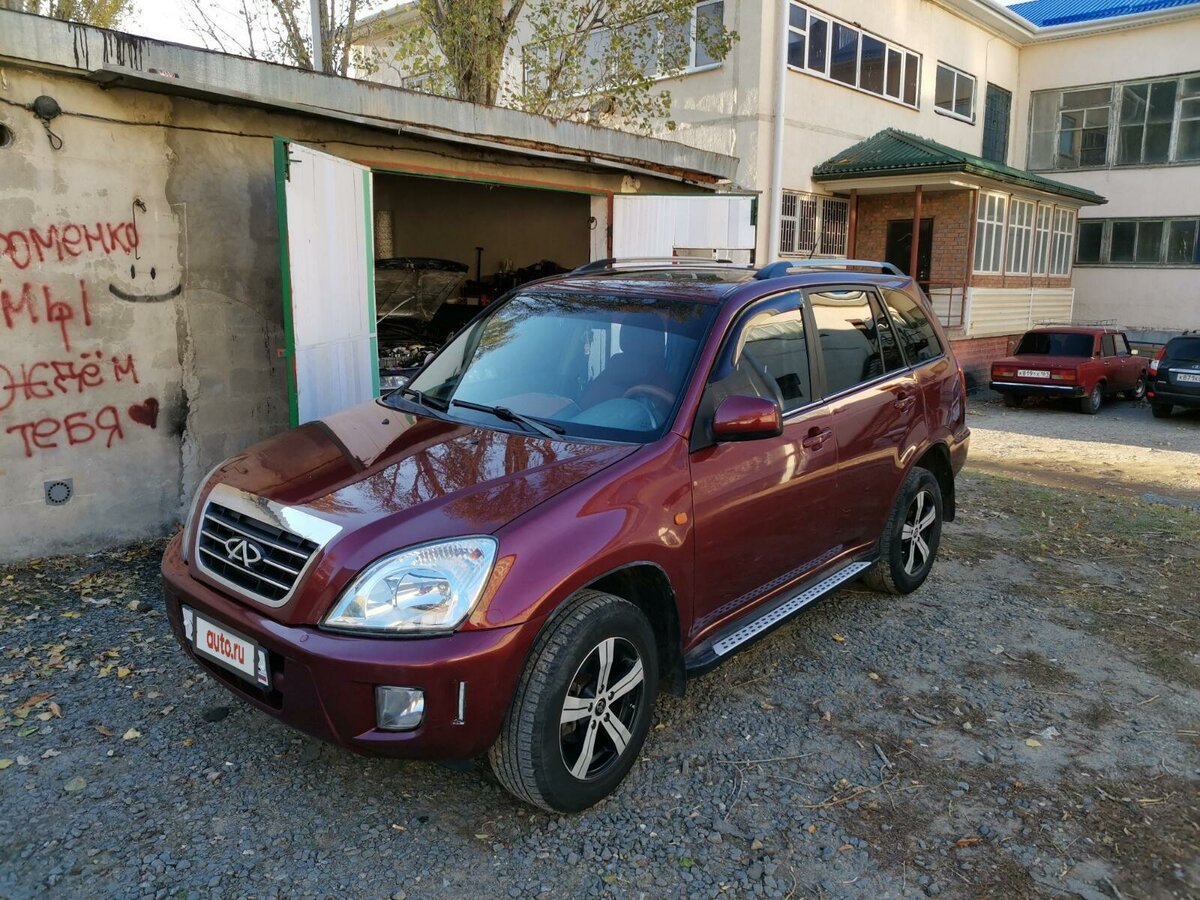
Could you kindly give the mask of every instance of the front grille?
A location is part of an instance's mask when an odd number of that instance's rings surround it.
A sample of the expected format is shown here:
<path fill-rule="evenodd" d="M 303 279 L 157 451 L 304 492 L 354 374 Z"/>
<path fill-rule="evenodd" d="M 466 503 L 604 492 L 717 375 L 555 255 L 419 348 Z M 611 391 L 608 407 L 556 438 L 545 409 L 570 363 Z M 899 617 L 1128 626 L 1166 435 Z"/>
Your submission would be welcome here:
<path fill-rule="evenodd" d="M 254 597 L 278 604 L 290 593 L 307 562 L 320 546 L 315 542 L 217 503 L 209 502 L 202 517 L 198 540 L 198 561 L 201 567 Z M 250 545 L 249 553 L 239 553 L 241 540 Z"/>

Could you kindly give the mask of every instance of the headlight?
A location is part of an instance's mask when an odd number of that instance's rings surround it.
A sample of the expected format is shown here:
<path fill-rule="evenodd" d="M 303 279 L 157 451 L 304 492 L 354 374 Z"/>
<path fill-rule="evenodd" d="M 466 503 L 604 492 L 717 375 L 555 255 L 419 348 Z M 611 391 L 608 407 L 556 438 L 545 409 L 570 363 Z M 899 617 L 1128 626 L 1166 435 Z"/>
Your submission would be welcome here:
<path fill-rule="evenodd" d="M 465 620 L 480 598 L 492 569 L 498 543 L 491 537 L 479 536 L 434 543 L 407 549 L 380 559 L 364 570 L 346 589 L 322 624 L 327 628 L 393 634 L 406 634 L 454 630 Z"/>

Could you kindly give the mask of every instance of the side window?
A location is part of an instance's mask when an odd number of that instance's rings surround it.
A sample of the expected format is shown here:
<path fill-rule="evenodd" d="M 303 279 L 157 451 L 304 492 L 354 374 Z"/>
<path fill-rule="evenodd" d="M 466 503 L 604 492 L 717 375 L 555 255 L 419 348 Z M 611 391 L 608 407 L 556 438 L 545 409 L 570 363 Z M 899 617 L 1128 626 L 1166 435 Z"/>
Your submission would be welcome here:
<path fill-rule="evenodd" d="M 1116 342 L 1117 354 L 1123 357 L 1132 356 L 1131 348 L 1126 335 L 1123 333 L 1116 334 Z"/>
<path fill-rule="evenodd" d="M 919 303 L 904 292 L 884 288 L 883 295 L 897 339 L 911 365 L 915 365 L 940 357 L 944 351 L 931 322 Z"/>
<path fill-rule="evenodd" d="M 1106 333 L 1102 335 L 1101 345 L 1102 349 L 1102 355 L 1105 357 L 1112 357 L 1116 355 L 1114 336 L 1110 333 Z"/>
<path fill-rule="evenodd" d="M 728 396 L 754 396 L 775 400 L 785 414 L 811 402 L 813 395 L 803 313 L 800 293 L 770 299 L 753 308 L 734 327 L 734 331 L 710 377 L 697 418 L 698 427 L 706 430 L 718 405 Z M 698 433 L 709 440 L 712 434 Z"/>
<path fill-rule="evenodd" d="M 880 343 L 880 331 L 870 299 L 872 291 L 856 290 L 834 290 L 808 293 L 808 299 L 818 331 L 825 371 L 826 391 L 835 394 L 885 374 L 884 358 Z"/>

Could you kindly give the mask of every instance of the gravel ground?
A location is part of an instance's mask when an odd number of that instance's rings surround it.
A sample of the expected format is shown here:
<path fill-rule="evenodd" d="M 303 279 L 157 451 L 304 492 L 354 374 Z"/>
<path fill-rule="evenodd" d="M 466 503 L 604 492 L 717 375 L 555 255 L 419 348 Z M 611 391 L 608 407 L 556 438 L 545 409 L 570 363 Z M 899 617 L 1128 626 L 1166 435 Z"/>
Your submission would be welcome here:
<path fill-rule="evenodd" d="M 927 586 L 904 599 L 845 590 L 691 686 L 685 699 L 663 697 L 642 758 L 614 797 L 585 814 L 561 819 L 524 808 L 502 792 L 485 768 L 461 772 L 430 764 L 367 760 L 312 742 L 242 705 L 185 659 L 172 640 L 157 596 L 159 544 L 0 568 L 0 896 L 240 896 L 469 897 L 968 896 L 1196 897 L 1200 895 L 1200 630 L 1195 600 L 1198 512 L 1143 503 L 1103 491 L 1044 487 L 971 469 L 960 482 L 961 518 L 944 532 L 942 556 Z M 1077 438 L 1082 417 L 1028 410 L 1015 415 L 984 405 L 974 418 L 978 456 L 989 457 L 995 422 L 1010 430 L 1065 429 Z M 1143 434 L 1160 434 L 1147 415 Z"/>

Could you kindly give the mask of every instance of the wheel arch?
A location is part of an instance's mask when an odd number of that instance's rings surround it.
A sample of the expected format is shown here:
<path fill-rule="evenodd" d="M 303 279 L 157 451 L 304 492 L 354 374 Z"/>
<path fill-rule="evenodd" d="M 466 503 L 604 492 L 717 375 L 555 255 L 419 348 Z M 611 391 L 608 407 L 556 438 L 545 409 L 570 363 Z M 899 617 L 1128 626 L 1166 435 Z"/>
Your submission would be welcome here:
<path fill-rule="evenodd" d="M 934 474 L 941 490 L 943 505 L 943 518 L 947 521 L 954 521 L 956 508 L 955 487 L 955 480 L 949 448 L 943 442 L 936 442 L 925 449 L 912 466 L 925 468 Z"/>
<path fill-rule="evenodd" d="M 655 562 L 639 561 L 626 564 L 591 581 L 583 588 L 601 591 L 620 597 L 637 606 L 647 617 L 654 633 L 659 660 L 660 685 L 678 696 L 683 696 L 686 679 L 683 660 L 681 626 L 676 592 L 665 570 Z"/>

